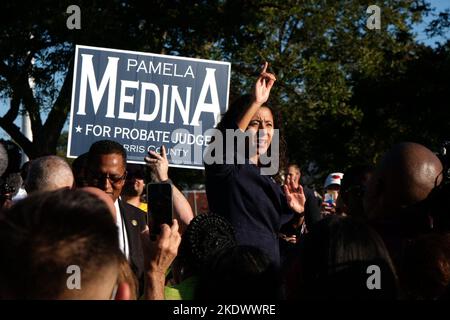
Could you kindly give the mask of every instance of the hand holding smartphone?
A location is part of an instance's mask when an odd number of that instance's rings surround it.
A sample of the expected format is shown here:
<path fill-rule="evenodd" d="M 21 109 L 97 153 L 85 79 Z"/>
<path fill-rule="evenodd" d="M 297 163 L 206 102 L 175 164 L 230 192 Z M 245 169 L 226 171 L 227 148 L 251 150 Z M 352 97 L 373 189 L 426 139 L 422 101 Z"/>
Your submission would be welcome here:
<path fill-rule="evenodd" d="M 329 206 L 333 206 L 333 205 L 335 202 L 334 195 L 329 193 L 325 193 L 324 198 L 324 202 L 328 204 Z"/>

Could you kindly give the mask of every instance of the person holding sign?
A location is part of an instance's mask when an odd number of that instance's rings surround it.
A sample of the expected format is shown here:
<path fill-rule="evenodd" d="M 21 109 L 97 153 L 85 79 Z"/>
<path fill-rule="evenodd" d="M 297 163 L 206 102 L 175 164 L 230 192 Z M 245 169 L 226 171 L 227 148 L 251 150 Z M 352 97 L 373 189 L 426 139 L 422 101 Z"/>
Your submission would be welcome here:
<path fill-rule="evenodd" d="M 272 87 L 276 79 L 273 74 L 267 72 L 267 61 L 254 86 L 252 96 L 242 97 L 232 104 L 216 128 L 222 133 L 224 145 L 228 148 L 222 148 L 224 151 L 222 163 L 205 164 L 206 176 L 206 191 L 211 212 L 221 215 L 228 219 L 235 229 L 238 244 L 255 246 L 263 250 L 276 265 L 280 266 L 280 259 L 278 235 L 281 225 L 290 220 L 294 214 L 300 214 L 304 212 L 305 196 L 301 186 L 296 187 L 292 181 L 287 181 L 283 188 L 274 180 L 274 175 L 265 175 L 263 159 L 269 155 L 274 163 L 279 163 L 280 154 L 277 150 L 277 146 L 271 143 L 278 144 L 276 132 L 277 127 L 273 112 L 266 104 Z M 241 140 L 238 135 L 245 135 L 249 142 L 243 151 L 240 145 L 235 142 Z M 234 147 L 232 156 L 228 147 L 230 145 L 229 136 L 230 128 L 234 131 L 233 141 Z M 215 138 L 213 143 L 219 140 Z"/>

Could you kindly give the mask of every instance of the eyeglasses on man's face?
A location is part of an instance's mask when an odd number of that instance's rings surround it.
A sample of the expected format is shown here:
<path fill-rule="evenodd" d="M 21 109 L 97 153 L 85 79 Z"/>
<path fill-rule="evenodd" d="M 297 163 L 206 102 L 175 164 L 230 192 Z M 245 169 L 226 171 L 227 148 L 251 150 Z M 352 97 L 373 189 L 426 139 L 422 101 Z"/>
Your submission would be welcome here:
<path fill-rule="evenodd" d="M 110 175 L 108 172 L 107 174 L 90 172 L 89 174 L 89 178 L 92 183 L 97 185 L 98 184 L 105 181 L 105 178 L 109 180 L 111 184 L 118 184 L 125 180 L 127 175 L 127 171 L 125 171 L 123 175 Z"/>

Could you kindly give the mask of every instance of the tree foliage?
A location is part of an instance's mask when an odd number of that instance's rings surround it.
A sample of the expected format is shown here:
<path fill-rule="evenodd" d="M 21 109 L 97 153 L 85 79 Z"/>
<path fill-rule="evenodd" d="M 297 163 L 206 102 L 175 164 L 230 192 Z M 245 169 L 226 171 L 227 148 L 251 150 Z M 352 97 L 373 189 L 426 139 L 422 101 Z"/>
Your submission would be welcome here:
<path fill-rule="evenodd" d="M 72 3 L 65 1 L 57 2 L 46 0 L 2 3 L 0 13 L 2 31 L 0 37 L 0 92 L 10 101 L 6 115 L 0 119 L 0 126 L 32 157 L 56 152 L 57 143 L 69 110 L 75 44 L 79 44 L 230 61 L 232 65 L 231 99 L 249 90 L 263 61 L 269 61 L 271 70 L 276 73 L 278 79 L 269 103 L 281 112 L 291 160 L 304 166 L 314 163 L 320 178 L 329 171 L 342 170 L 355 163 L 372 163 L 393 143 L 404 140 L 414 140 L 434 148 L 446 137 L 445 129 L 448 125 L 449 65 L 449 43 L 432 48 L 416 43 L 412 27 L 432 10 L 426 0 L 392 0 L 376 1 L 381 10 L 381 30 L 366 29 L 368 1 L 256 0 L 226 0 L 118 1 L 80 1 L 82 30 L 67 30 L 65 9 Z M 31 143 L 23 136 L 13 122 L 24 109 L 30 114 L 34 139 Z M 430 25 L 429 34 L 448 35 L 448 13 L 443 12 Z M 34 91 L 29 84 L 29 78 L 34 78 Z M 42 118 L 47 111 L 47 120 Z"/>

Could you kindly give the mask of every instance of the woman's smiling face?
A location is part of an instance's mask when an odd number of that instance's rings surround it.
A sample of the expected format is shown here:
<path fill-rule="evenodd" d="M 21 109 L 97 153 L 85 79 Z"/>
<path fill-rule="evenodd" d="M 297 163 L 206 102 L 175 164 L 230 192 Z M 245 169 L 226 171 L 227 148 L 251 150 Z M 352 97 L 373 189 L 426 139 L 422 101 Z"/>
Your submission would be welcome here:
<path fill-rule="evenodd" d="M 272 111 L 267 107 L 259 107 L 259 109 L 252 118 L 247 128 L 247 131 L 252 131 L 253 141 L 256 145 L 257 151 L 259 155 L 266 153 L 272 141 L 274 130 L 274 121 Z"/>

